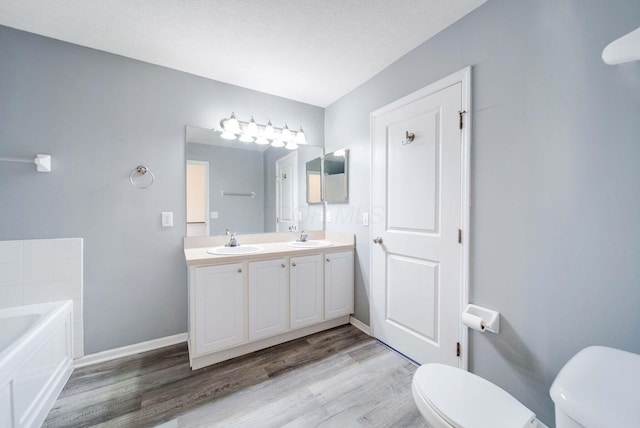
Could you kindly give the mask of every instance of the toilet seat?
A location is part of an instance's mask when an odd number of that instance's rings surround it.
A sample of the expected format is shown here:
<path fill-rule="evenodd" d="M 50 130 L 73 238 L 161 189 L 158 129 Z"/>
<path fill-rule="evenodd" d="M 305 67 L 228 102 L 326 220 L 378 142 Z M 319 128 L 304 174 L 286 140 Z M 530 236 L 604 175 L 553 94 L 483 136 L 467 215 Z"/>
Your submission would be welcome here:
<path fill-rule="evenodd" d="M 432 410 L 454 428 L 499 428 L 536 427 L 536 421 L 535 414 L 528 409 L 512 396 L 497 386 L 478 376 L 457 368 L 440 364 L 427 364 L 418 368 L 413 379 L 413 388 L 416 400 L 420 399 Z"/>

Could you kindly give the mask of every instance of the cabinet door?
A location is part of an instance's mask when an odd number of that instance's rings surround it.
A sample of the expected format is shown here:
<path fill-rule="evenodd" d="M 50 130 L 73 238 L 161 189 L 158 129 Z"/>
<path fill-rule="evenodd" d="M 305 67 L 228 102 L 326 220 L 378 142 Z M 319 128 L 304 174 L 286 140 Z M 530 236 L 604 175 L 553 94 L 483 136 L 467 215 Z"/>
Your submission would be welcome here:
<path fill-rule="evenodd" d="M 195 323 L 192 333 L 195 332 L 195 354 L 200 355 L 237 345 L 246 341 L 246 332 L 245 295 L 243 263 L 225 265 L 202 267 L 195 268 L 195 284 L 191 287 L 194 294 L 192 301 L 195 311 Z"/>
<path fill-rule="evenodd" d="M 325 254 L 325 278 L 324 282 L 325 286 L 325 318 L 329 319 L 351 314 L 353 313 L 354 295 L 353 251 Z"/>
<path fill-rule="evenodd" d="M 288 330 L 289 296 L 286 259 L 276 259 L 249 263 L 249 339 L 251 340 L 274 335 Z"/>
<path fill-rule="evenodd" d="M 296 257 L 290 259 L 290 278 L 291 296 L 290 316 L 291 328 L 294 329 L 321 322 L 324 318 L 323 309 L 324 300 L 323 285 L 323 274 L 322 255 L 312 255 L 310 256 Z"/>

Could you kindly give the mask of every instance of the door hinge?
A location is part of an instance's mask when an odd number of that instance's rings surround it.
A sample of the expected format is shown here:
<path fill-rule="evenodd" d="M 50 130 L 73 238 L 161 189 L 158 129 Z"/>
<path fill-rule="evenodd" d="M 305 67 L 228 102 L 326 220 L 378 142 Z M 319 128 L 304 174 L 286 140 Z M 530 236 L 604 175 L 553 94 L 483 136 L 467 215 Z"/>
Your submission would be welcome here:
<path fill-rule="evenodd" d="M 459 342 L 457 342 L 456 347 L 456 356 L 459 357 L 461 356 L 461 346 Z"/>
<path fill-rule="evenodd" d="M 467 112 L 465 111 L 459 111 L 459 129 L 463 129 L 463 115 Z"/>
<path fill-rule="evenodd" d="M 462 244 L 462 230 L 460 229 L 458 229 L 458 243 Z"/>

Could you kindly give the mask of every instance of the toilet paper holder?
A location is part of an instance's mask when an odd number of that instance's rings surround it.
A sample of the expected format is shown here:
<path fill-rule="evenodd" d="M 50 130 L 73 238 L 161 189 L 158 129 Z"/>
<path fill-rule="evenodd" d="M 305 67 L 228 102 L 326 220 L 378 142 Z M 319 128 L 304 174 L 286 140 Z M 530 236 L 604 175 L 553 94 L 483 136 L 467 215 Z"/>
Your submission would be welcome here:
<path fill-rule="evenodd" d="M 468 327 L 482 332 L 487 331 L 498 334 L 500 325 L 500 316 L 499 312 L 475 305 L 471 304 L 468 304 L 462 314 L 462 323 Z"/>

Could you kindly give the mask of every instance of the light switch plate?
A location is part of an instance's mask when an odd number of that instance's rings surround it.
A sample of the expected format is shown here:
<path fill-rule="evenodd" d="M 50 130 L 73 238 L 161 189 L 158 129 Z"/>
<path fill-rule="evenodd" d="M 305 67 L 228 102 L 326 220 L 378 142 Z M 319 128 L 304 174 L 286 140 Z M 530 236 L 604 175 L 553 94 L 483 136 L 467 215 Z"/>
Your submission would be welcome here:
<path fill-rule="evenodd" d="M 162 228 L 163 227 L 173 227 L 173 212 L 162 212 L 161 217 Z"/>
<path fill-rule="evenodd" d="M 370 213 L 366 212 L 362 214 L 362 222 L 363 226 L 369 226 L 369 214 Z"/>
<path fill-rule="evenodd" d="M 213 211 L 211 212 L 210 213 L 210 218 L 213 219 L 218 219 L 219 215 L 217 211 Z"/>

